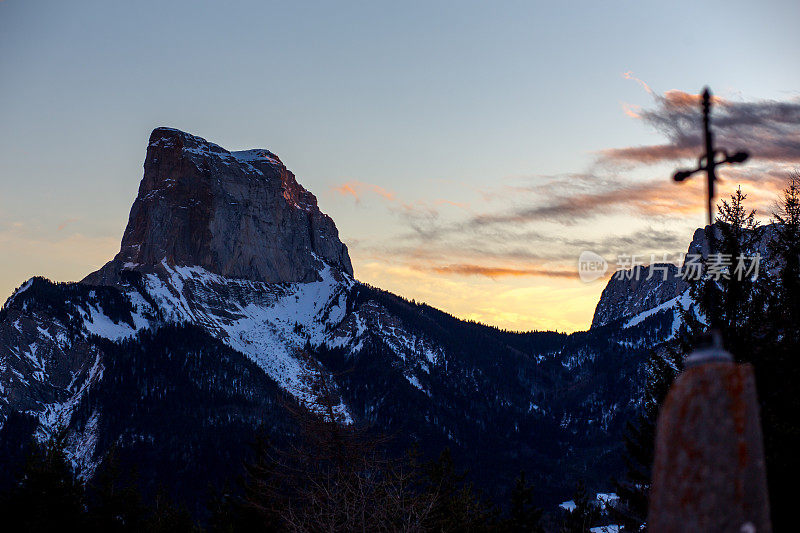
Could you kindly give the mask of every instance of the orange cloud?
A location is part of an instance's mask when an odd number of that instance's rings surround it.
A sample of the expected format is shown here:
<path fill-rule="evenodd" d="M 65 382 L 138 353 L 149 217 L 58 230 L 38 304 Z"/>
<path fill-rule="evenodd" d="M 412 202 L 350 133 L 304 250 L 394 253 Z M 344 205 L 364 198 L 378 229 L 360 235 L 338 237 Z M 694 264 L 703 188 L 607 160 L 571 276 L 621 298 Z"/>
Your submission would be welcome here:
<path fill-rule="evenodd" d="M 670 160 L 695 157 L 699 150 L 699 146 L 678 146 L 671 144 L 664 144 L 660 145 L 654 145 L 607 149 L 600 151 L 601 156 L 609 160 L 623 161 L 646 164 L 652 164 L 666 160 Z M 635 118 L 641 118 L 640 115 Z"/>
<path fill-rule="evenodd" d="M 693 94 L 678 90 L 669 90 L 664 93 L 663 98 L 666 105 L 676 108 L 687 108 L 698 109 L 702 98 L 702 94 Z M 727 105 L 728 102 L 724 99 L 715 95 L 711 95 L 711 102 L 716 105 Z"/>
<path fill-rule="evenodd" d="M 597 190 L 583 193 L 557 195 L 545 203 L 497 213 L 475 215 L 468 224 L 473 228 L 498 225 L 502 227 L 538 221 L 557 221 L 571 223 L 583 219 L 623 212 L 646 216 L 682 216 L 703 212 L 705 208 L 704 197 L 704 178 L 699 175 L 682 184 L 674 183 L 667 175 L 659 179 L 637 183 L 620 183 L 613 185 L 598 183 Z M 720 171 L 717 200 L 725 198 L 740 184 L 746 194 L 751 194 L 749 204 L 761 215 L 768 215 L 774 202 L 785 185 L 787 169 L 768 166 L 752 168 L 725 168 Z M 458 227 L 453 230 L 461 232 L 464 228 Z"/>
<path fill-rule="evenodd" d="M 389 201 L 395 201 L 396 197 L 395 193 L 384 188 L 378 185 L 363 182 L 356 180 L 352 180 L 338 186 L 332 188 L 333 191 L 344 196 L 352 196 L 359 203 L 363 196 L 370 193 L 384 198 Z"/>
<path fill-rule="evenodd" d="M 66 220 L 65 220 L 57 227 L 57 231 L 61 231 L 65 229 L 68 225 L 79 220 L 78 218 L 70 218 Z"/>
<path fill-rule="evenodd" d="M 626 103 L 622 104 L 624 114 L 625 113 L 629 117 L 638 119 L 641 118 L 641 114 L 639 112 L 640 106 L 635 105 Z"/>
<path fill-rule="evenodd" d="M 568 270 L 553 270 L 542 268 L 518 268 L 487 266 L 468 264 L 451 264 L 453 265 L 440 266 L 422 267 L 421 269 L 443 274 L 450 274 L 466 276 L 473 275 L 480 275 L 492 278 L 503 277 L 525 277 L 532 276 L 566 278 L 577 278 L 577 272 Z"/>
<path fill-rule="evenodd" d="M 635 81 L 641 85 L 645 90 L 649 94 L 653 94 L 654 92 L 649 86 L 649 85 L 642 80 L 633 76 L 633 72 L 629 70 L 622 74 L 623 78 Z"/>
<path fill-rule="evenodd" d="M 558 197 L 546 204 L 516 210 L 509 213 L 479 215 L 473 218 L 472 224 L 480 226 L 490 224 L 517 223 L 558 220 L 567 222 L 611 213 L 612 211 L 627 208 L 646 215 L 659 215 L 689 213 L 702 208 L 702 202 L 696 190 L 690 194 L 691 186 L 679 187 L 666 178 L 661 180 L 632 184 L 620 184 L 615 187 L 609 188 L 598 184 L 598 192 L 594 192 Z"/>
<path fill-rule="evenodd" d="M 577 196 L 570 199 L 575 209 L 595 210 L 605 207 L 616 207 L 633 210 L 644 216 L 664 216 L 687 215 L 705 211 L 705 175 L 698 175 L 686 183 L 677 184 L 668 178 L 620 188 L 605 192 Z M 721 181 L 717 186 L 717 203 L 721 199 L 726 199 L 740 184 L 745 192 L 750 194 L 750 207 L 756 209 L 760 215 L 768 215 L 772 204 L 785 184 L 785 173 L 769 171 L 730 171 L 722 172 Z"/>
<path fill-rule="evenodd" d="M 800 99 L 791 99 L 784 101 L 761 100 L 757 101 L 734 101 L 713 96 L 712 122 L 718 147 L 733 151 L 744 149 L 749 152 L 752 159 L 775 163 L 800 162 Z M 649 164 L 686 158 L 695 159 L 702 153 L 703 131 L 700 106 L 701 95 L 671 89 L 662 95 L 653 94 L 656 106 L 643 110 L 623 104 L 623 110 L 627 115 L 641 120 L 666 136 L 668 140 L 665 144 L 608 149 L 600 152 L 602 161 L 608 163 Z"/>

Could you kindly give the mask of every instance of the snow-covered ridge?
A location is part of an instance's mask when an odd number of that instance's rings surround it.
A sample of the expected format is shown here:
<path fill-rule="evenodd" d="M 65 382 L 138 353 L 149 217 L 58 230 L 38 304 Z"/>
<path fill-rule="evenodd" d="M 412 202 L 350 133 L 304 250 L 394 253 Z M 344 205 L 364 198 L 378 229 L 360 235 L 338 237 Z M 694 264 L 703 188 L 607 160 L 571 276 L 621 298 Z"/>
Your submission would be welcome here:
<path fill-rule="evenodd" d="M 406 330 L 401 322 L 376 303 L 367 302 L 354 312 L 347 314 L 347 296 L 356 284 L 352 278 L 335 270 L 321 260 L 320 281 L 307 283 L 272 284 L 226 278 L 195 266 L 175 266 L 163 261 L 159 272 L 145 275 L 145 290 L 157 304 L 164 319 L 171 322 L 197 324 L 255 362 L 276 382 L 300 401 L 310 406 L 315 405 L 315 397 L 310 385 L 322 377 L 318 367 L 305 352 L 306 346 L 344 349 L 349 355 L 361 352 L 368 332 L 377 335 L 396 356 L 409 383 L 427 394 L 418 377 L 430 373 L 430 365 L 443 360 L 444 352 L 427 340 Z M 345 405 L 339 405 L 339 413 L 346 419 L 350 418 Z"/>
<path fill-rule="evenodd" d="M 219 159 L 224 164 L 229 165 L 238 163 L 250 173 L 258 174 L 263 176 L 263 172 L 250 163 L 266 163 L 277 166 L 282 166 L 280 159 L 272 152 L 263 148 L 238 151 L 229 151 L 222 147 L 201 137 L 190 134 L 174 128 L 162 127 L 155 129 L 148 145 L 158 148 L 177 148 L 176 137 L 182 137 L 182 151 L 186 154 L 203 157 L 213 157 Z"/>
<path fill-rule="evenodd" d="M 242 162 L 248 162 L 260 161 L 267 162 L 271 164 L 280 165 L 282 164 L 279 158 L 275 154 L 268 150 L 264 149 L 249 149 L 251 150 L 235 151 L 230 152 L 233 157 Z"/>
<path fill-rule="evenodd" d="M 307 343 L 320 346 L 330 338 L 333 330 L 345 317 L 347 293 L 354 283 L 351 278 L 335 273 L 326 263 L 320 273 L 320 281 L 308 283 L 272 284 L 226 278 L 196 266 L 175 266 L 162 261 L 158 272 L 145 275 L 144 286 L 149 297 L 155 301 L 163 320 L 176 323 L 189 323 L 200 326 L 232 348 L 242 353 L 259 365 L 276 383 L 306 405 L 312 407 L 317 404 L 312 385 L 323 377 L 304 349 Z M 350 417 L 345 406 L 340 403 L 336 413 L 348 421 Z"/>
<path fill-rule="evenodd" d="M 59 383 L 52 372 L 59 372 L 52 360 L 69 360 L 67 354 L 80 345 L 93 346 L 94 336 L 118 342 L 170 323 L 196 325 L 254 362 L 275 382 L 299 401 L 313 409 L 318 405 L 318 385 L 321 380 L 328 380 L 324 370 L 308 351 L 308 347 L 343 350 L 348 358 L 362 353 L 368 338 L 383 343 L 396 358 L 396 367 L 401 369 L 409 385 L 430 397 L 427 387 L 434 366 L 445 360 L 444 350 L 424 337 L 406 328 L 401 321 L 374 300 L 362 301 L 356 308 L 347 301 L 354 297 L 358 285 L 352 278 L 315 256 L 321 267 L 316 281 L 304 283 L 266 283 L 225 277 L 198 266 L 175 265 L 163 259 L 156 267 L 141 271 L 136 264 L 125 265 L 141 276 L 141 283 L 119 285 L 123 299 L 107 300 L 107 288 L 78 285 L 77 300 L 64 302 L 69 311 L 71 327 L 46 317 L 36 318 L 25 302 L 14 309 L 22 318 L 9 321 L 7 331 L 17 339 L 6 343 L 11 351 L 0 359 L 16 361 L 0 381 L 3 391 Z M 70 384 L 57 385 L 47 402 L 29 406 L 30 412 L 39 416 L 44 437 L 67 420 L 90 385 L 102 377 L 102 361 L 93 355 L 95 369 L 76 370 Z M 353 419 L 346 405 L 341 402 L 335 409 L 336 417 L 346 422 Z M 17 294 L 32 286 L 30 281 Z M 114 308 L 103 309 L 113 301 Z"/>
<path fill-rule="evenodd" d="M 34 278 L 31 278 L 24 283 L 17 289 L 14 292 L 3 305 L 2 308 L 4 309 L 11 306 L 16 298 L 18 296 L 23 293 L 31 287 Z"/>
<path fill-rule="evenodd" d="M 630 318 L 623 324 L 622 328 L 625 329 L 638 325 L 650 317 L 663 311 L 672 310 L 674 315 L 673 322 L 670 335 L 665 340 L 671 339 L 676 335 L 681 323 L 681 310 L 688 310 L 692 303 L 692 299 L 688 288 L 682 294 L 663 303 L 655 307 L 640 313 Z"/>

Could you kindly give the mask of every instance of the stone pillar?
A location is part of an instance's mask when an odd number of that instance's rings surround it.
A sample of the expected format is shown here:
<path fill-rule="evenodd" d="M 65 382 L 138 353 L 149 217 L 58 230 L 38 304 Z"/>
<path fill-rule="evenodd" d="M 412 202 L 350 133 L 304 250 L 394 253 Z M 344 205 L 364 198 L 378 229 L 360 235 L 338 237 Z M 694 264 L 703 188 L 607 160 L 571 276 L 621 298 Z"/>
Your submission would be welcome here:
<path fill-rule="evenodd" d="M 771 531 L 763 446 L 754 376 L 752 365 L 713 360 L 689 368 L 678 377 L 669 392 L 659 415 L 656 437 L 655 454 L 647 528 L 652 532 L 715 532 L 758 533 Z"/>

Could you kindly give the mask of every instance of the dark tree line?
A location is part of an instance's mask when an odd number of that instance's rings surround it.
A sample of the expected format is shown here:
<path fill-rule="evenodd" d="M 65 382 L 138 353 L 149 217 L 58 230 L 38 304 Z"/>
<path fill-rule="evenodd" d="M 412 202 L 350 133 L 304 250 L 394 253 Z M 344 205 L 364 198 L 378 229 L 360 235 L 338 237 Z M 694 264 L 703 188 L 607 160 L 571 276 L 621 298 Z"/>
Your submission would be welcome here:
<path fill-rule="evenodd" d="M 468 482 L 464 473 L 458 471 L 447 447 L 436 460 L 424 461 L 416 448 L 412 448 L 401 458 L 387 452 L 389 439 L 376 434 L 369 426 L 342 421 L 333 408 L 340 400 L 331 376 L 321 372 L 312 385 L 317 399 L 310 409 L 289 406 L 299 432 L 289 445 L 275 445 L 265 435 L 256 442 L 254 458 L 247 464 L 240 494 L 226 494 L 215 501 L 210 527 L 212 531 L 252 531 L 334 532 L 367 531 L 439 532 L 482 531 L 511 532 L 538 531 L 542 512 L 534 506 L 532 488 L 521 473 L 510 493 L 508 511 L 505 516 Z"/>
<path fill-rule="evenodd" d="M 341 424 L 320 414 L 298 409 L 296 415 L 301 435 L 289 446 L 277 446 L 265 438 L 256 440 L 254 457 L 246 463 L 246 473 L 238 482 L 238 490 L 228 486 L 208 500 L 208 519 L 199 525 L 188 509 L 173 502 L 163 490 L 144 497 L 135 470 L 122 471 L 113 447 L 89 482 L 77 478 L 66 455 L 63 435 L 42 442 L 28 441 L 25 459 L 0 495 L 0 516 L 7 531 L 53 531 L 66 529 L 105 532 L 165 532 L 176 533 L 196 531 L 226 532 L 273 531 L 310 532 L 392 531 L 423 532 L 493 531 L 503 533 L 540 531 L 541 512 L 533 504 L 532 489 L 521 473 L 510 494 L 507 514 L 503 514 L 475 490 L 456 469 L 447 449 L 435 461 L 422 461 L 413 449 L 402 459 L 391 459 L 381 450 L 383 442 L 363 428 Z"/>
<path fill-rule="evenodd" d="M 145 505 L 134 474 L 124 475 L 120 470 L 113 449 L 90 481 L 83 481 L 76 476 L 65 452 L 65 442 L 61 434 L 40 443 L 34 440 L 26 443 L 27 453 L 23 463 L 0 495 L 0 515 L 4 531 L 44 532 L 80 530 L 92 532 L 112 532 L 145 531 L 178 533 L 195 531 L 197 528 L 188 510 L 176 505 L 162 491 L 150 502 Z"/>

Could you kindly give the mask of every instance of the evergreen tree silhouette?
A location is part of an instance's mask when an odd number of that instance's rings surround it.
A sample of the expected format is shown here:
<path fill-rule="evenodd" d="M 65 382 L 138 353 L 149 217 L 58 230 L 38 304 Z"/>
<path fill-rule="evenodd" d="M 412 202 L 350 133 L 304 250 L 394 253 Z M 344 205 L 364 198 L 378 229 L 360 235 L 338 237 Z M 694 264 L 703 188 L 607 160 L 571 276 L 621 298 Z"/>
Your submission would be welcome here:
<path fill-rule="evenodd" d="M 593 527 L 597 525 L 596 523 L 600 518 L 600 513 L 595 501 L 590 498 L 583 481 L 579 481 L 573 496 L 573 501 L 575 505 L 574 509 L 566 512 L 560 529 L 561 533 L 587 533 Z"/>
<path fill-rule="evenodd" d="M 521 472 L 515 483 L 510 495 L 509 517 L 502 524 L 501 530 L 510 533 L 520 533 L 527 532 L 534 533 L 543 531 L 541 526 L 542 510 L 533 506 L 533 487 L 529 486 L 525 478 L 525 473 Z"/>
<path fill-rule="evenodd" d="M 65 453 L 63 436 L 53 436 L 44 443 L 34 443 L 26 463 L 12 489 L 1 498 L 0 505 L 0 514 L 3 526 L 8 531 L 58 531 L 66 527 L 77 528 L 85 526 L 84 501 L 84 492 L 82 484 L 77 480 Z"/>

